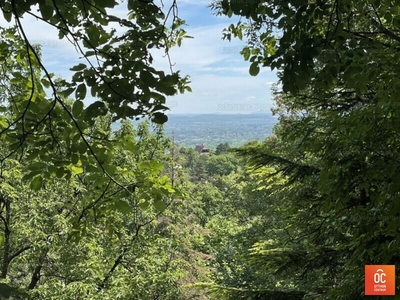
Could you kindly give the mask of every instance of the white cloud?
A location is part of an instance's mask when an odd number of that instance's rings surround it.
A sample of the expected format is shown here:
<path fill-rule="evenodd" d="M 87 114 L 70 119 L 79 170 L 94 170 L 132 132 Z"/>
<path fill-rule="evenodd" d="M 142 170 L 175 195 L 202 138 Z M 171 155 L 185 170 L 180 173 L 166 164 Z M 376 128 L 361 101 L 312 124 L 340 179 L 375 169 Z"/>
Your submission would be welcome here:
<path fill-rule="evenodd" d="M 207 71 L 206 67 L 211 67 L 211 65 L 225 61 L 229 63 L 229 59 L 239 54 L 238 53 L 242 47 L 239 42 L 234 43 L 230 43 L 221 39 L 221 31 L 230 24 L 215 24 L 217 25 L 212 25 L 195 28 L 186 28 L 187 34 L 194 37 L 193 39 L 186 39 L 182 42 L 182 46 L 173 48 L 170 51 L 170 55 L 172 63 L 175 64 L 175 68 L 180 69 L 184 72 L 189 69 L 194 69 L 198 71 L 202 70 Z M 163 51 L 153 51 L 157 64 L 161 60 L 161 64 L 165 69 L 168 65 L 168 61 L 160 59 L 163 55 Z M 233 48 L 239 51 L 232 51 Z"/>
<path fill-rule="evenodd" d="M 191 86 L 194 92 L 169 98 L 169 101 L 175 101 L 175 105 L 171 108 L 173 113 L 228 113 L 226 104 L 231 104 L 233 108 L 232 113 L 240 113 L 254 111 L 269 111 L 271 104 L 271 92 L 270 88 L 263 85 L 265 78 L 261 73 L 258 77 L 244 76 L 234 76 L 207 74 L 193 74 Z M 251 102 L 245 100 L 251 99 Z"/>

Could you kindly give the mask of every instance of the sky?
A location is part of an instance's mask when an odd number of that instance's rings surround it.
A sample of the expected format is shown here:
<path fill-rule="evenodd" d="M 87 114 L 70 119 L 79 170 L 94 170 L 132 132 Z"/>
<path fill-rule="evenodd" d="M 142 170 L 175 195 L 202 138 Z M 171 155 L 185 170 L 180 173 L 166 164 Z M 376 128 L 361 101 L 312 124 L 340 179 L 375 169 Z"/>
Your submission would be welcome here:
<path fill-rule="evenodd" d="M 232 41 L 222 40 L 222 30 L 236 21 L 224 16 L 215 16 L 213 11 L 207 7 L 212 0 L 178 0 L 179 17 L 186 21 L 185 29 L 189 35 L 195 38 L 183 40 L 182 46 L 171 49 L 170 55 L 174 70 L 180 70 L 181 75 L 190 75 L 192 92 L 167 98 L 167 105 L 170 109 L 169 114 L 186 114 L 235 113 L 245 114 L 252 113 L 269 112 L 272 105 L 271 98 L 271 84 L 277 82 L 276 73 L 264 67 L 256 77 L 250 76 L 248 71 L 249 65 L 239 53 L 245 42 L 233 38 Z M 43 58 L 44 63 L 48 70 L 63 78 L 70 79 L 72 74 L 68 69 L 81 61 L 74 47 L 66 40 L 59 40 L 57 31 L 48 25 L 29 16 L 24 16 L 23 24 L 29 41 L 42 44 Z M 161 69 L 168 73 L 169 65 L 167 59 L 158 54 L 154 59 L 154 67 Z M 126 18 L 128 13 L 124 1 L 120 6 L 109 12 L 117 16 Z M 88 104 L 96 99 L 88 98 L 85 102 Z M 165 7 L 167 7 L 171 0 L 164 0 Z M 5 22 L 1 19 L 0 26 L 5 26 Z"/>

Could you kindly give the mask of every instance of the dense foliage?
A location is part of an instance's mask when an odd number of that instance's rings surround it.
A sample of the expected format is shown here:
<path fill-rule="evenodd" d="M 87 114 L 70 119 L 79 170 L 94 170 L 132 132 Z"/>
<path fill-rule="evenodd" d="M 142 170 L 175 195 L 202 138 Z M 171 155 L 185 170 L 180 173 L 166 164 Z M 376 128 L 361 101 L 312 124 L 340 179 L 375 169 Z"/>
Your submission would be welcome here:
<path fill-rule="evenodd" d="M 396 264 L 399 260 L 399 218 L 400 214 L 398 180 L 399 169 L 398 108 L 398 94 L 400 83 L 396 75 L 400 36 L 398 30 L 400 16 L 396 5 L 390 1 L 252 1 L 246 2 L 222 0 L 212 5 L 219 14 L 243 16 L 243 20 L 226 28 L 225 39 L 248 37 L 248 44 L 242 51 L 243 58 L 250 61 L 250 75 L 257 75 L 261 66 L 279 69 L 280 88 L 275 89 L 275 112 L 280 118 L 275 130 L 275 136 L 264 143 L 247 146 L 239 151 L 255 169 L 252 173 L 264 178 L 259 188 L 266 188 L 265 200 L 272 205 L 262 215 L 271 215 L 278 217 L 268 228 L 272 233 L 268 232 L 249 248 L 250 252 L 245 261 L 264 267 L 261 277 L 266 280 L 259 286 L 256 278 L 245 288 L 233 294 L 232 299 L 236 299 L 240 293 L 253 297 L 340 299 L 363 299 L 364 264 Z M 241 287 L 237 282 L 229 287 Z M 273 168 L 271 174 L 266 167 Z"/>
<path fill-rule="evenodd" d="M 218 144 L 215 152 L 200 154 L 193 149 L 178 146 L 164 136 L 165 97 L 189 90 L 187 78 L 172 70 L 170 76 L 152 67 L 151 48 L 169 49 L 187 36 L 176 13 L 177 5 L 175 0 L 166 15 L 153 1 L 126 1 L 129 17 L 123 20 L 107 12 L 118 3 L 114 1 L 4 1 L 0 4 L 5 20 L 16 23 L 15 27 L 1 29 L 0 54 L 1 61 L 0 78 L 0 297 L 12 299 L 348 299 L 363 299 L 364 264 L 395 264 L 400 260 L 399 199 L 400 149 L 398 105 L 400 86 L 396 61 L 399 57 L 399 11 L 394 1 L 312 1 L 308 0 L 266 1 L 215 1 L 212 6 L 218 14 L 242 16 L 239 23 L 228 27 L 224 33 L 226 40 L 235 37 L 248 39 L 242 54 L 250 63 L 250 75 L 258 75 L 261 66 L 279 70 L 279 82 L 274 89 L 274 113 L 279 119 L 272 136 L 261 142 L 253 142 L 233 151 L 228 143 Z M 87 61 L 71 68 L 74 74 L 71 80 L 57 78 L 48 72 L 42 59 L 40 45 L 31 45 L 20 19 L 30 14 L 58 29 L 60 38 L 69 38 Z M 89 89 L 96 101 L 85 108 L 83 102 Z M 130 121 L 144 116 L 152 121 L 133 126 Z M 112 123 L 122 119 L 120 128 L 112 131 Z M 107 26 L 118 22 L 123 33 Z M 173 21 L 167 25 L 171 12 Z"/>
<path fill-rule="evenodd" d="M 107 12 L 119 4 L 115 1 L 12 1 L 0 1 L 0 7 L 6 21 L 16 25 L 1 30 L 0 55 L 2 66 L 0 70 L 1 83 L 0 88 L 0 138 L 7 140 L 0 162 L 14 155 L 26 156 L 29 161 L 36 158 L 49 163 L 36 166 L 30 176 L 36 176 L 32 182 L 33 189 L 40 189 L 44 180 L 50 180 L 56 172 L 59 178 L 71 178 L 71 172 L 80 172 L 81 165 L 98 174 L 98 178 L 107 177 L 114 185 L 122 187 L 128 183 L 115 179 L 117 167 L 110 162 L 115 150 L 109 142 L 92 136 L 91 129 L 96 124 L 96 118 L 108 115 L 113 122 L 120 119 L 150 117 L 155 123 L 162 124 L 168 119 L 163 112 L 167 109 L 165 105 L 166 97 L 191 89 L 187 86 L 188 77 L 181 78 L 179 71 L 171 71 L 171 75 L 154 68 L 151 49 L 163 49 L 167 56 L 170 48 L 176 44 L 180 45 L 183 38 L 188 37 L 181 27 L 185 22 L 177 16 L 177 4 L 173 3 L 168 14 L 163 13 L 162 8 L 151 2 L 141 1 L 127 1 L 128 16 L 124 20 Z M 21 20 L 25 16 L 30 16 L 57 29 L 59 38 L 70 41 L 78 51 L 84 62 L 70 67 L 73 75 L 70 80 L 57 78 L 47 70 L 46 63 L 41 59 L 40 47 L 31 43 Z M 97 100 L 85 107 L 83 101 L 89 92 Z M 120 143 L 128 152 L 131 147 L 130 143 Z M 67 97 L 74 97 L 73 103 L 68 103 Z M 109 25 L 119 24 L 118 30 Z"/>

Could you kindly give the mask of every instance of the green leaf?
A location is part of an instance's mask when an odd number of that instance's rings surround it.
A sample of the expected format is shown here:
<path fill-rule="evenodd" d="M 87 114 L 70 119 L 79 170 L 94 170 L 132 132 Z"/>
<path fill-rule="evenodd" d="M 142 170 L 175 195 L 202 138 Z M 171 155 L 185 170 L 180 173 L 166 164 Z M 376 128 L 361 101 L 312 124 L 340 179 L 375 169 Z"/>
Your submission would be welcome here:
<path fill-rule="evenodd" d="M 239 39 L 242 40 L 243 39 L 242 30 L 238 29 L 236 32 Z"/>
<path fill-rule="evenodd" d="M 39 8 L 42 15 L 43 19 L 48 20 L 53 16 L 54 9 L 53 7 L 46 4 L 39 4 Z"/>
<path fill-rule="evenodd" d="M 98 115 L 98 112 L 102 110 L 105 110 L 105 104 L 101 101 L 96 101 L 85 108 L 85 119 L 87 120 L 92 118 Z"/>
<path fill-rule="evenodd" d="M 246 62 L 247 61 L 248 61 L 250 57 L 250 48 L 246 47 L 241 51 L 241 53 L 243 56 Z"/>
<path fill-rule="evenodd" d="M 140 78 L 147 86 L 151 87 L 155 87 L 156 83 L 157 85 L 157 80 L 153 75 L 153 74 L 146 70 L 142 70 L 144 71 L 140 72 Z"/>
<path fill-rule="evenodd" d="M 153 116 L 152 121 L 157 124 L 163 124 L 167 122 L 168 120 L 167 114 L 166 116 L 165 114 L 158 112 L 154 113 Z"/>
<path fill-rule="evenodd" d="M 76 99 L 83 100 L 85 99 L 87 90 L 86 85 L 83 83 L 79 85 L 76 90 Z"/>
<path fill-rule="evenodd" d="M 73 93 L 75 89 L 73 88 L 68 88 L 64 90 L 60 93 L 65 97 L 68 97 L 69 96 Z"/>
<path fill-rule="evenodd" d="M 253 62 L 250 66 L 249 71 L 250 75 L 253 76 L 257 76 L 260 70 L 259 66 L 257 62 Z"/>
<path fill-rule="evenodd" d="M 229 8 L 226 14 L 227 14 L 228 17 L 231 18 L 233 14 L 233 12 L 230 6 Z"/>
<path fill-rule="evenodd" d="M 157 174 L 164 169 L 164 165 L 162 163 L 155 161 L 151 161 L 150 163 L 150 167 L 152 170 L 152 174 L 155 175 Z"/>
<path fill-rule="evenodd" d="M 7 22 L 10 22 L 12 18 L 12 14 L 9 12 L 7 12 L 3 11 L 4 18 L 5 18 Z"/>
<path fill-rule="evenodd" d="M 151 168 L 149 162 L 148 162 L 143 161 L 139 163 L 139 168 L 143 170 L 149 170 Z"/>
<path fill-rule="evenodd" d="M 132 212 L 132 209 L 130 205 L 124 200 L 118 200 L 115 202 L 115 206 L 118 211 L 124 214 L 128 214 Z"/>
<path fill-rule="evenodd" d="M 21 141 L 16 141 L 18 142 L 13 143 L 10 145 L 9 146 L 10 149 L 13 150 L 17 150 L 21 145 Z"/>
<path fill-rule="evenodd" d="M 27 181 L 31 179 L 37 175 L 42 173 L 42 170 L 36 170 L 38 171 L 33 171 L 23 176 L 22 180 L 25 181 Z"/>
<path fill-rule="evenodd" d="M 126 150 L 133 152 L 137 152 L 138 148 L 138 147 L 135 142 L 131 140 L 126 140 L 128 141 L 125 141 L 123 145 Z"/>
<path fill-rule="evenodd" d="M 82 63 L 81 63 L 69 69 L 72 71 L 80 71 L 86 68 L 86 65 Z"/>
<path fill-rule="evenodd" d="M 58 168 L 58 171 L 57 169 L 56 174 L 57 178 L 61 178 L 63 177 L 65 172 L 64 173 L 64 168 Z"/>
<path fill-rule="evenodd" d="M 103 187 L 103 185 L 107 183 L 109 180 L 109 178 L 105 176 L 102 176 L 100 177 L 94 181 L 93 186 L 96 187 Z"/>
<path fill-rule="evenodd" d="M 36 149 L 34 150 L 31 151 L 33 152 L 30 152 L 26 159 L 29 161 L 33 161 L 37 156 L 38 158 L 38 156 L 40 152 L 40 150 Z"/>
<path fill-rule="evenodd" d="M 58 170 L 58 168 L 56 166 L 52 165 L 50 166 L 48 166 L 48 171 L 50 175 L 51 173 L 52 177 Z"/>
<path fill-rule="evenodd" d="M 109 175 L 113 176 L 115 174 L 117 167 L 114 165 L 108 165 L 110 164 L 106 165 L 103 166 L 105 170 Z"/>
<path fill-rule="evenodd" d="M 1 128 L 5 128 L 9 126 L 8 125 L 6 121 L 2 119 L 0 119 L 0 126 Z"/>
<path fill-rule="evenodd" d="M 43 178 L 40 176 L 35 177 L 31 182 L 30 187 L 30 188 L 35 191 L 36 191 L 40 190 L 43 184 Z"/>
<path fill-rule="evenodd" d="M 159 201 L 154 202 L 154 207 L 160 212 L 164 212 L 166 208 L 166 204 L 161 200 L 157 200 Z"/>
<path fill-rule="evenodd" d="M 384 16 L 385 20 L 386 18 L 387 23 L 392 23 L 393 19 L 393 17 L 391 13 L 390 12 L 386 12 Z"/>
<path fill-rule="evenodd" d="M 82 101 L 78 100 L 73 103 L 72 111 L 72 115 L 73 113 L 74 117 L 77 117 L 82 113 L 84 105 Z"/>
<path fill-rule="evenodd" d="M 71 158 L 71 162 L 75 165 L 79 163 L 79 157 L 78 155 L 74 153 L 75 154 L 72 154 Z"/>
<path fill-rule="evenodd" d="M 175 95 L 176 91 L 176 89 L 172 86 L 161 84 L 159 84 L 156 88 L 158 91 L 168 96 L 172 96 Z"/>
<path fill-rule="evenodd" d="M 138 204 L 141 209 L 146 209 L 149 205 L 149 201 L 142 199 L 141 199 L 139 203 L 140 204 Z"/>
<path fill-rule="evenodd" d="M 88 148 L 85 142 L 83 141 L 81 141 L 78 145 L 78 151 L 80 154 L 84 154 L 87 150 Z"/>
<path fill-rule="evenodd" d="M 81 138 L 81 134 L 79 132 L 77 133 L 73 136 L 71 141 L 72 141 L 73 144 L 77 143 Z"/>
<path fill-rule="evenodd" d="M 51 86 L 49 81 L 45 78 L 44 78 L 40 80 L 42 81 L 41 82 L 45 88 L 50 88 L 50 86 Z"/>
<path fill-rule="evenodd" d="M 46 168 L 47 166 L 47 164 L 43 162 L 36 162 L 31 164 L 27 167 L 31 170 L 42 170 Z"/>
<path fill-rule="evenodd" d="M 71 170 L 75 175 L 83 173 L 83 169 L 82 167 L 72 166 L 71 165 Z"/>
<path fill-rule="evenodd" d="M 101 172 L 102 172 L 102 170 L 96 166 L 91 165 L 87 165 L 85 166 L 86 172 L 96 173 Z M 97 176 L 98 176 L 98 174 L 94 175 Z"/>
<path fill-rule="evenodd" d="M 153 168 L 159 170 L 163 170 L 164 168 L 164 164 L 160 162 L 153 159 L 153 160 L 150 161 L 150 165 L 152 169 Z"/>

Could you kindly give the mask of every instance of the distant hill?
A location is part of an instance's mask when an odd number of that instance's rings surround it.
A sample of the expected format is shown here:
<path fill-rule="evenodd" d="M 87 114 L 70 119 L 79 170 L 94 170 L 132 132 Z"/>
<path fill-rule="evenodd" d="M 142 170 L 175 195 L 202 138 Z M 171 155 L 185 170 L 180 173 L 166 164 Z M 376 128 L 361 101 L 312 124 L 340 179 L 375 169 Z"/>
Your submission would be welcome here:
<path fill-rule="evenodd" d="M 273 127 L 277 122 L 276 118 L 269 114 L 253 113 L 255 114 L 192 114 L 188 115 L 178 114 L 172 114 L 168 115 L 168 121 L 165 125 L 165 135 L 172 138 L 173 132 L 175 143 L 189 147 L 194 147 L 199 144 L 204 144 L 211 149 L 215 149 L 218 144 L 228 142 L 231 147 L 238 147 L 248 142 L 256 140 L 261 141 L 271 135 Z M 111 126 L 115 129 L 119 128 L 119 121 Z M 142 121 L 131 121 L 135 124 Z"/>
<path fill-rule="evenodd" d="M 172 132 L 174 132 L 174 138 L 176 143 L 190 147 L 194 147 L 197 144 L 204 144 L 211 148 L 215 148 L 218 144 L 227 142 L 234 147 L 242 145 L 250 141 L 257 140 L 263 140 L 272 134 L 272 128 L 277 122 L 276 118 L 269 114 L 211 114 L 185 115 L 171 114 L 168 121 L 165 125 L 165 131 L 167 136 L 172 137 Z"/>

